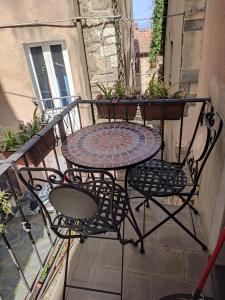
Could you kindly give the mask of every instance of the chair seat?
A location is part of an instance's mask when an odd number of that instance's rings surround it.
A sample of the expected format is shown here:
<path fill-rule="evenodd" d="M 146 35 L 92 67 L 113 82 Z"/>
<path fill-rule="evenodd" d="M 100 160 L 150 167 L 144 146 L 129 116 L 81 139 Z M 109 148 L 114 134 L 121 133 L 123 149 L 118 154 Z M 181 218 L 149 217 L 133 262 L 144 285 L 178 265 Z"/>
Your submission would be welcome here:
<path fill-rule="evenodd" d="M 89 182 L 85 185 L 84 183 L 82 186 L 95 196 L 98 200 L 98 204 L 99 210 L 97 215 L 91 218 L 79 219 L 75 219 L 68 217 L 64 215 L 59 215 L 55 218 L 53 223 L 54 225 L 69 228 L 76 231 L 77 233 L 88 234 L 98 234 L 102 232 L 106 232 L 110 231 L 112 232 L 116 231 L 115 227 L 113 223 L 110 208 L 110 194 L 106 187 L 99 182 L 95 183 L 95 182 L 91 183 Z M 120 185 L 116 184 L 115 186 L 113 204 L 113 212 L 116 223 L 119 226 L 128 213 L 128 198 L 126 193 L 124 189 Z"/>
<path fill-rule="evenodd" d="M 187 183 L 187 178 L 185 174 L 180 165 L 164 161 L 153 159 L 139 165 L 135 167 L 129 169 L 128 174 L 127 180 L 130 186 L 145 196 L 164 196 L 175 195 L 183 190 Z"/>

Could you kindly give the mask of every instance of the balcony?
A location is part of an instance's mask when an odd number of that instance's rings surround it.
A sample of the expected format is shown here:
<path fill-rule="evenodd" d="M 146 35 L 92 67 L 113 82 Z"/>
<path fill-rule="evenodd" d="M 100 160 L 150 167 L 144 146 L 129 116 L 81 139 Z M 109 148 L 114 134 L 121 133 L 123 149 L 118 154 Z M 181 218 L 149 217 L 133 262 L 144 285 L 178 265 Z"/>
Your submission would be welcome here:
<path fill-rule="evenodd" d="M 12 196 L 11 200 L 14 207 L 14 216 L 8 221 L 5 234 L 1 236 L 0 245 L 0 294 L 5 300 L 18 299 L 61 299 L 63 282 L 63 271 L 65 252 L 65 244 L 50 231 L 44 214 L 40 213 L 27 216 L 27 210 L 32 211 L 31 206 L 35 204 L 18 182 L 10 161 L 27 166 L 31 164 L 28 152 L 43 141 L 47 145 L 50 140 L 49 151 L 40 151 L 40 165 L 64 170 L 70 165 L 64 158 L 61 151 L 61 143 L 72 133 L 89 125 L 107 122 L 122 121 L 130 121 L 130 107 L 136 104 L 137 110 L 132 121 L 156 128 L 160 133 L 164 142 L 158 155 L 159 158 L 167 160 L 175 159 L 179 162 L 184 154 L 194 128 L 193 123 L 200 105 L 210 99 L 153 100 L 156 105 L 166 104 L 171 106 L 175 102 L 180 105 L 179 116 L 174 120 L 168 120 L 164 108 L 160 112 L 157 120 L 149 121 L 147 115 L 147 105 L 154 102 L 147 100 L 136 100 L 122 101 L 124 111 L 118 116 L 117 105 L 107 101 L 101 101 L 106 107 L 104 118 L 99 118 L 102 112 L 96 105 L 100 102 L 76 99 L 64 109 L 50 110 L 46 112 L 46 118 L 50 119 L 48 125 L 17 151 L 6 161 L 1 161 L 0 170 L 1 187 L 10 192 Z M 192 292 L 204 266 L 207 260 L 207 254 L 188 236 L 171 221 L 170 221 L 145 240 L 146 253 L 141 255 L 138 248 L 129 245 L 125 246 L 125 264 L 124 299 L 147 299 L 156 300 L 171 293 Z M 73 243 L 69 265 L 69 283 L 78 284 L 94 289 L 103 288 L 117 292 L 120 288 L 120 254 L 121 248 L 118 242 L 107 240 L 88 239 L 81 245 L 76 239 Z M 151 204 L 150 208 L 145 208 L 145 228 L 143 228 L 143 208 L 138 212 L 134 209 L 135 217 L 141 229 L 145 230 L 153 226 L 166 216 L 155 205 Z M 198 237 L 205 241 L 204 226 L 200 215 L 192 215 L 187 207 L 179 217 L 187 227 L 192 228 L 194 218 Z M 113 295 L 108 295 L 71 289 L 67 293 L 67 299 L 116 299 L 120 297 Z M 180 203 L 175 197 L 169 197 L 164 203 L 169 211 L 173 212 Z M 128 224 L 124 235 L 129 238 L 137 238 L 136 234 Z M 117 181 L 123 184 L 124 170 L 114 172 Z M 209 279 L 204 292 L 207 296 L 212 294 L 211 284 Z M 139 194 L 130 188 L 129 196 L 139 196 Z M 141 201 L 137 199 L 132 201 L 133 208 Z M 55 134 L 53 139 L 46 139 L 47 134 Z M 196 195 L 196 207 L 200 209 Z M 29 201 L 29 209 L 26 208 Z"/>

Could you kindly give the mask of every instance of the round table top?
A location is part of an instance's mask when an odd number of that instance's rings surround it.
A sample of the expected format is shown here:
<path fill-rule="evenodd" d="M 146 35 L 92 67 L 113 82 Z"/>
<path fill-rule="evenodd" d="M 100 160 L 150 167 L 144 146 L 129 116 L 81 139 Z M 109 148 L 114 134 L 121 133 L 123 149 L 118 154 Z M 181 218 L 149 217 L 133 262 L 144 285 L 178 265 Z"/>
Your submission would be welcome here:
<path fill-rule="evenodd" d="M 115 169 L 123 169 L 143 161 L 155 155 L 161 146 L 161 138 L 158 132 L 154 129 L 137 123 L 127 122 L 114 122 L 110 123 L 103 123 L 86 127 L 77 131 L 68 137 L 62 146 L 62 153 L 67 160 L 76 165 L 87 168 L 96 168 L 112 170 Z"/>

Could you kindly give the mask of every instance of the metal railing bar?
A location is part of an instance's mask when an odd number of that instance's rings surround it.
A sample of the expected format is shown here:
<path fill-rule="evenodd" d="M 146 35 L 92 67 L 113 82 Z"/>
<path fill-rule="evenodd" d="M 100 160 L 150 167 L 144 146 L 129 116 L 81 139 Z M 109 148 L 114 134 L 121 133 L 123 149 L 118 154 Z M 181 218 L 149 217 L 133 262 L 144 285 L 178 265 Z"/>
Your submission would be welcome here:
<path fill-rule="evenodd" d="M 116 105 L 112 104 L 111 103 L 113 115 L 114 123 L 116 119 L 115 116 L 115 106 Z"/>
<path fill-rule="evenodd" d="M 121 99 L 118 103 L 137 104 L 154 103 L 154 104 L 173 103 L 179 104 L 180 103 L 194 103 L 211 102 L 211 98 L 189 98 L 175 99 L 177 98 L 171 99 L 144 99 L 140 98 L 142 99 L 135 99 L 131 100 Z M 91 100 L 84 99 L 80 100 L 74 100 L 78 103 L 83 103 L 83 104 L 87 103 L 100 104 L 98 103 L 106 104 L 113 103 L 112 100 Z"/>
<path fill-rule="evenodd" d="M 70 112 L 68 112 L 68 117 L 71 131 L 71 133 L 75 132 L 73 130 L 72 122 L 71 119 Z"/>
<path fill-rule="evenodd" d="M 51 98 L 39 99 L 34 98 L 33 101 L 34 102 L 43 102 L 57 100 L 65 99 L 70 98 L 70 99 L 74 98 L 74 100 L 76 100 L 80 97 L 79 96 L 71 95 L 73 96 L 69 96 L 55 97 Z M 58 108 L 64 108 L 62 107 L 64 106 L 60 107 Z"/>
<path fill-rule="evenodd" d="M 40 265 L 42 268 L 43 264 L 41 258 L 38 251 L 33 237 L 30 230 L 30 224 L 27 219 L 26 219 L 22 209 L 19 203 L 18 198 L 16 192 L 12 183 L 9 175 L 7 171 L 6 173 L 6 178 L 13 196 L 18 207 L 21 215 L 22 217 L 22 221 L 23 229 L 27 228 L 27 230 L 24 230 L 27 234 L 31 242 L 32 246 L 34 250 Z"/>
<path fill-rule="evenodd" d="M 58 170 L 62 171 L 61 170 L 61 169 L 58 158 L 57 152 L 55 147 L 54 145 L 53 151 L 56 163 Z"/>
<path fill-rule="evenodd" d="M 183 132 L 183 123 L 184 113 L 184 109 L 185 105 L 183 103 L 182 105 L 181 118 L 180 122 L 180 126 L 179 141 L 178 156 L 178 163 L 180 163 L 181 153 L 182 140 Z"/>
<path fill-rule="evenodd" d="M 82 126 L 81 115 L 79 102 L 77 101 L 78 117 L 79 115 L 80 128 L 82 128 Z"/>
<path fill-rule="evenodd" d="M 94 110 L 93 103 L 91 103 L 91 109 L 92 121 L 94 125 L 96 123 L 95 120 Z"/>
<path fill-rule="evenodd" d="M 40 210 L 44 225 L 49 239 L 51 247 L 54 247 L 54 243 L 50 232 L 49 227 L 47 222 L 46 217 L 41 207 L 40 206 Z"/>
<path fill-rule="evenodd" d="M 162 110 L 161 108 L 161 121 L 160 119 L 161 125 L 161 132 L 162 138 L 161 136 L 162 141 L 161 150 L 161 160 L 163 160 L 164 156 L 165 143 L 164 138 L 164 128 L 165 124 L 162 114 L 163 116 Z"/>
<path fill-rule="evenodd" d="M 125 103 L 125 110 L 126 118 L 126 122 L 128 122 L 128 105 L 129 104 Z"/>
<path fill-rule="evenodd" d="M 108 120 L 110 124 L 111 121 L 111 110 L 112 106 L 111 102 L 109 106 L 108 104 Z"/>
<path fill-rule="evenodd" d="M 144 117 L 143 120 L 144 118 L 143 122 L 145 127 L 146 125 L 146 105 L 142 106 L 144 107 Z"/>
<path fill-rule="evenodd" d="M 11 166 L 9 161 L 8 163 L 7 160 L 0 160 L 0 175 L 4 174 Z"/>

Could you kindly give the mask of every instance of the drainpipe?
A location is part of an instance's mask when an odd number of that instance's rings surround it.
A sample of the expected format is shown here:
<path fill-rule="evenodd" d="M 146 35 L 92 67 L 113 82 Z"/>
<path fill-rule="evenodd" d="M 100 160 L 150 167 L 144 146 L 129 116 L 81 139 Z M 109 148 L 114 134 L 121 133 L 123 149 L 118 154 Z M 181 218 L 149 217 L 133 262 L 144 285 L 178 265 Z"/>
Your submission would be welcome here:
<path fill-rule="evenodd" d="M 82 66 L 83 66 L 84 70 L 83 75 L 84 73 L 85 88 L 87 96 L 88 99 L 92 99 L 92 95 L 91 90 L 90 81 L 88 69 L 86 53 L 85 47 L 83 34 L 82 27 L 82 20 L 76 20 L 76 27 L 77 29 L 79 42 L 81 54 L 80 58 Z M 75 18 L 77 17 L 81 17 L 79 5 L 78 0 L 73 0 L 74 14 Z"/>

